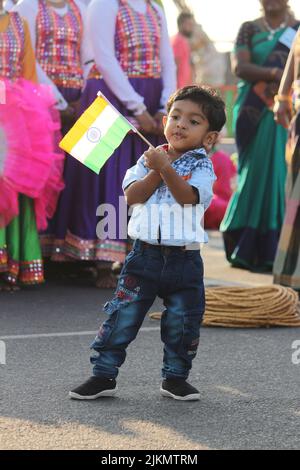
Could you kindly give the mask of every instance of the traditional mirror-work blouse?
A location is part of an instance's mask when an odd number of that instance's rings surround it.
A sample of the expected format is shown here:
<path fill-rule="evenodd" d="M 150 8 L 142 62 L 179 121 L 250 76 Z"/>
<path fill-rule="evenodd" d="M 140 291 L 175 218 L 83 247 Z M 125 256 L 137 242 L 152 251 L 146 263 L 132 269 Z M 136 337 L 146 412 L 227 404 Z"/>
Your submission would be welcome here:
<path fill-rule="evenodd" d="M 83 71 L 81 65 L 81 44 L 83 33 L 83 26 L 80 11 L 75 2 L 71 1 L 67 2 L 69 7 L 67 13 L 61 17 L 54 9 L 49 8 L 45 0 L 40 0 L 38 14 L 36 22 L 36 53 L 37 59 L 43 69 L 51 80 L 58 86 L 81 89 L 83 84 Z"/>

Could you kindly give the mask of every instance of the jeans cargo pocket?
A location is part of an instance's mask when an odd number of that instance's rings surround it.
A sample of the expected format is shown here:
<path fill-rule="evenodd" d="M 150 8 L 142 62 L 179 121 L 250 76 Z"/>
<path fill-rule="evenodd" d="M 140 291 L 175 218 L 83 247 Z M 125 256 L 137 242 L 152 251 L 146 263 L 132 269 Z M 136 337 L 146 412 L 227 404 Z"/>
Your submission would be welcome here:
<path fill-rule="evenodd" d="M 104 305 L 104 310 L 110 317 L 102 324 L 94 341 L 91 346 L 92 349 L 103 348 L 107 344 L 112 333 L 118 318 L 118 311 L 119 307 L 117 298 L 109 302 Z"/>
<path fill-rule="evenodd" d="M 198 311 L 190 311 L 185 314 L 184 319 L 184 328 L 182 342 L 181 346 L 184 354 L 188 356 L 189 359 L 193 359 L 196 355 L 198 347 L 200 335 L 200 327 L 202 318 L 202 314 Z"/>

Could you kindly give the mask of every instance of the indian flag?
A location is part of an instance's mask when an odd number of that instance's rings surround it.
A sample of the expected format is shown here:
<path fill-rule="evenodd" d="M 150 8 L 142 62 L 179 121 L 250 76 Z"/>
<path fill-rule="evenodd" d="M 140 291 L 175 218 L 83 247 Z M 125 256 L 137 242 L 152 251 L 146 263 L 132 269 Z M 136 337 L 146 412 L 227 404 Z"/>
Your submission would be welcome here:
<path fill-rule="evenodd" d="M 128 132 L 135 129 L 111 104 L 99 91 L 97 98 L 91 105 L 81 116 L 75 124 L 60 142 L 59 146 L 86 166 L 98 174 L 103 166 L 116 149 L 121 143 Z"/>

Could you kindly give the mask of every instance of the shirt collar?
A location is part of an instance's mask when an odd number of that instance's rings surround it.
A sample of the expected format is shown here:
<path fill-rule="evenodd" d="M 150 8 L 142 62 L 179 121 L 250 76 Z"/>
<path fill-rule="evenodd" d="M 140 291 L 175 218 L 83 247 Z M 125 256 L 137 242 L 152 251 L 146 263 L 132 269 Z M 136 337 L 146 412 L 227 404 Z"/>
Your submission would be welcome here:
<path fill-rule="evenodd" d="M 173 163 L 180 160 L 184 157 L 193 157 L 199 160 L 203 158 L 207 157 L 207 153 L 203 146 L 201 147 L 196 149 L 190 150 L 184 153 L 177 159 L 173 162 Z M 161 146 L 165 151 L 168 151 L 169 149 L 169 145 L 167 144 L 165 144 Z"/>

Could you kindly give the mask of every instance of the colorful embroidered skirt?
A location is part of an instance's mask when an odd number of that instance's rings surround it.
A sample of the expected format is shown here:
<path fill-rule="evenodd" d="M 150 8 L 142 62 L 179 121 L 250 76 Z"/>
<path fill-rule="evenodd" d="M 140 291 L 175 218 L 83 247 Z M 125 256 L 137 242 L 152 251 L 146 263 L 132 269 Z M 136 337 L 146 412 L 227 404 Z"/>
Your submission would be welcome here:
<path fill-rule="evenodd" d="M 38 233 L 36 225 L 36 219 L 33 200 L 23 195 L 19 195 L 18 202 L 19 215 L 12 220 L 7 227 L 0 229 L 0 280 L 3 279 L 10 284 L 14 285 L 18 283 L 26 285 L 42 283 L 44 281 L 43 270 L 43 265 Z"/>
<path fill-rule="evenodd" d="M 274 265 L 274 282 L 300 290 L 300 111 L 293 121 L 291 125 L 287 149 L 287 158 L 289 169 L 287 184 L 287 204 L 286 213 L 283 226 L 281 233 L 278 249 Z"/>
<path fill-rule="evenodd" d="M 55 102 L 50 88 L 43 85 L 35 84 L 20 78 L 17 82 L 11 82 L 5 81 L 5 104 L 0 105 L 0 228 L 6 227 L 19 213 L 18 206 L 18 194 L 23 194 L 35 201 L 34 207 L 38 229 L 42 230 L 47 227 L 47 220 L 53 216 L 60 192 L 64 186 L 62 178 L 64 155 L 57 147 L 60 137 L 60 122 L 58 113 L 53 107 Z"/>
<path fill-rule="evenodd" d="M 120 235 L 119 224 L 120 211 L 119 206 L 119 196 L 123 196 L 122 187 L 122 182 L 127 169 L 133 166 L 148 146 L 137 136 L 133 134 L 128 134 L 120 146 L 110 158 L 98 175 L 70 156 L 66 158 L 65 170 L 64 174 L 66 187 L 61 196 L 56 214 L 52 224 L 52 234 L 50 231 L 41 237 L 44 257 L 50 256 L 52 260 L 60 261 L 75 260 L 123 262 L 127 251 L 127 231 Z M 136 78 L 130 80 L 135 90 L 145 98 L 145 103 L 150 113 L 154 115 L 159 109 L 163 82 L 159 79 L 150 79 Z M 82 112 L 93 102 L 99 89 L 123 115 L 128 115 L 127 110 L 113 94 L 102 79 L 89 79 L 83 93 L 81 106 Z M 97 215 L 97 208 L 102 204 L 110 204 L 115 210 L 116 236 L 105 239 L 98 238 L 96 232 L 97 225 L 101 219 Z M 162 143 L 162 139 L 156 136 L 146 136 L 154 146 Z M 125 216 L 125 230 L 128 220 Z"/>
<path fill-rule="evenodd" d="M 43 282 L 43 266 L 38 231 L 47 228 L 47 219 L 52 217 L 55 211 L 59 193 L 63 187 L 62 175 L 64 155 L 58 148 L 60 122 L 58 113 L 53 107 L 55 102 L 50 88 L 45 86 L 32 83 L 23 79 L 14 82 L 4 81 L 5 87 L 5 103 L 0 106 L 0 279 L 12 284 L 38 284 Z"/>

